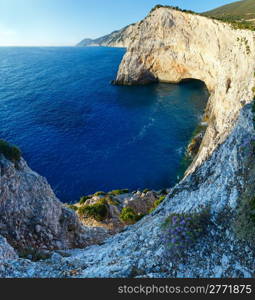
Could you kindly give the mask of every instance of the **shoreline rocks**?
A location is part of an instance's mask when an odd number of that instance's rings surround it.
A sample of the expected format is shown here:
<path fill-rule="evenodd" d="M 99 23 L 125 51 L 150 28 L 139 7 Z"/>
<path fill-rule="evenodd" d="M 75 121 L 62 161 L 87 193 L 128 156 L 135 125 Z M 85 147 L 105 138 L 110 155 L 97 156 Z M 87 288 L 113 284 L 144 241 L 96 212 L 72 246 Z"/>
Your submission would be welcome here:
<path fill-rule="evenodd" d="M 85 226 L 100 227 L 107 229 L 109 233 L 113 235 L 122 231 L 129 225 L 136 222 L 157 208 L 157 207 L 165 198 L 168 192 L 164 191 L 154 191 L 146 189 L 147 190 L 130 192 L 127 190 L 119 190 L 106 193 L 102 192 L 98 192 L 93 195 L 82 197 L 80 202 L 72 205 L 66 205 L 76 212 L 80 220 Z M 129 213 L 129 217 L 124 217 L 125 221 L 122 216 L 128 208 Z M 90 214 L 90 210 L 94 210 L 92 214 Z"/>

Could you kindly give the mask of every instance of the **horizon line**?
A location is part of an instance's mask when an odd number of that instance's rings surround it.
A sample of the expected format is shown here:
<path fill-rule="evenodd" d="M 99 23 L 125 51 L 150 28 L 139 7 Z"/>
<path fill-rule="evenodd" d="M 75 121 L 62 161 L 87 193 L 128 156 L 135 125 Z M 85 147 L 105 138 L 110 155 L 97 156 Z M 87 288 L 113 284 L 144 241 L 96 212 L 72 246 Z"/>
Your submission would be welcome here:
<path fill-rule="evenodd" d="M 0 45 L 0 48 L 7 47 L 76 47 L 76 45 Z"/>

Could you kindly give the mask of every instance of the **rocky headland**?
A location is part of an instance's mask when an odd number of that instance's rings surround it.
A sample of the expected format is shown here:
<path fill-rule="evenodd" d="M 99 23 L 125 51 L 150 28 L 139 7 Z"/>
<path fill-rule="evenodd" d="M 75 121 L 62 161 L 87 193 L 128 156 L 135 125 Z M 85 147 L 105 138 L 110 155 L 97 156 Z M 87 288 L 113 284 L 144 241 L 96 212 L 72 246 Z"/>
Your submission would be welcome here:
<path fill-rule="evenodd" d="M 203 119 L 203 129 L 195 140 L 197 150 L 193 162 L 187 171 L 183 179 L 162 198 L 162 194 L 154 191 L 97 194 L 86 198 L 69 209 L 57 199 L 46 180 L 31 170 L 21 157 L 19 161 L 12 161 L 2 154 L 0 158 L 0 236 L 0 277 L 144 277 L 254 277 L 255 257 L 255 219 L 254 215 L 255 199 L 255 141 L 254 118 L 255 108 L 253 103 L 255 80 L 255 34 L 248 30 L 237 30 L 222 22 L 167 7 L 156 7 L 144 20 L 124 29 L 118 36 L 119 45 L 116 41 L 104 44 L 104 46 L 126 46 L 127 51 L 120 66 L 115 83 L 128 85 L 155 82 L 179 82 L 186 79 L 196 79 L 204 81 L 210 93 L 210 97 Z M 33 261 L 31 255 L 21 259 L 22 252 L 29 250 L 47 252 L 46 257 Z M 95 204 L 101 213 L 96 215 L 96 224 L 91 224 L 88 216 L 95 218 Z M 131 213 L 124 208 L 133 208 Z"/>

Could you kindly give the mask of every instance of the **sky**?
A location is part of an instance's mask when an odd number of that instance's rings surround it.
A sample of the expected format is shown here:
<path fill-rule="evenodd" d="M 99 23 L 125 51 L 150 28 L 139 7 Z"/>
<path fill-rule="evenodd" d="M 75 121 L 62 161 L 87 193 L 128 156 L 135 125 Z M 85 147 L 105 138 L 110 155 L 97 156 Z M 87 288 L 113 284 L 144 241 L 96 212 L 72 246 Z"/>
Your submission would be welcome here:
<path fill-rule="evenodd" d="M 158 4 L 175 6 L 200 12 L 206 11 L 219 6 L 233 2 L 233 0 L 131 0 L 0 0 L 0 46 L 71 46 L 76 44 L 84 38 L 95 38 L 106 34 L 142 19 L 147 15 L 151 8 Z"/>

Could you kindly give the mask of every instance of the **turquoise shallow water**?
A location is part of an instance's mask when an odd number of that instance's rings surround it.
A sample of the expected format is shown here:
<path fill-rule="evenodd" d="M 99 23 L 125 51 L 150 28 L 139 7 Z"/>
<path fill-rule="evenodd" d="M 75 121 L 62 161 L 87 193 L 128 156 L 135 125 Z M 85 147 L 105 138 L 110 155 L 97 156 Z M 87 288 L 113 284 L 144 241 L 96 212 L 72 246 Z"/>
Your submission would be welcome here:
<path fill-rule="evenodd" d="M 24 157 L 33 169 L 46 177 L 60 199 L 65 202 L 77 201 L 80 196 L 101 190 L 106 191 L 120 188 L 139 189 L 150 188 L 159 189 L 172 186 L 176 181 L 176 177 L 185 148 L 200 118 L 208 98 L 207 90 L 200 82 L 190 81 L 179 85 L 167 84 L 156 84 L 130 87 L 112 86 L 109 82 L 114 79 L 125 50 L 123 49 L 99 48 L 0 48 L 0 137 L 18 145 L 22 150 Z"/>

